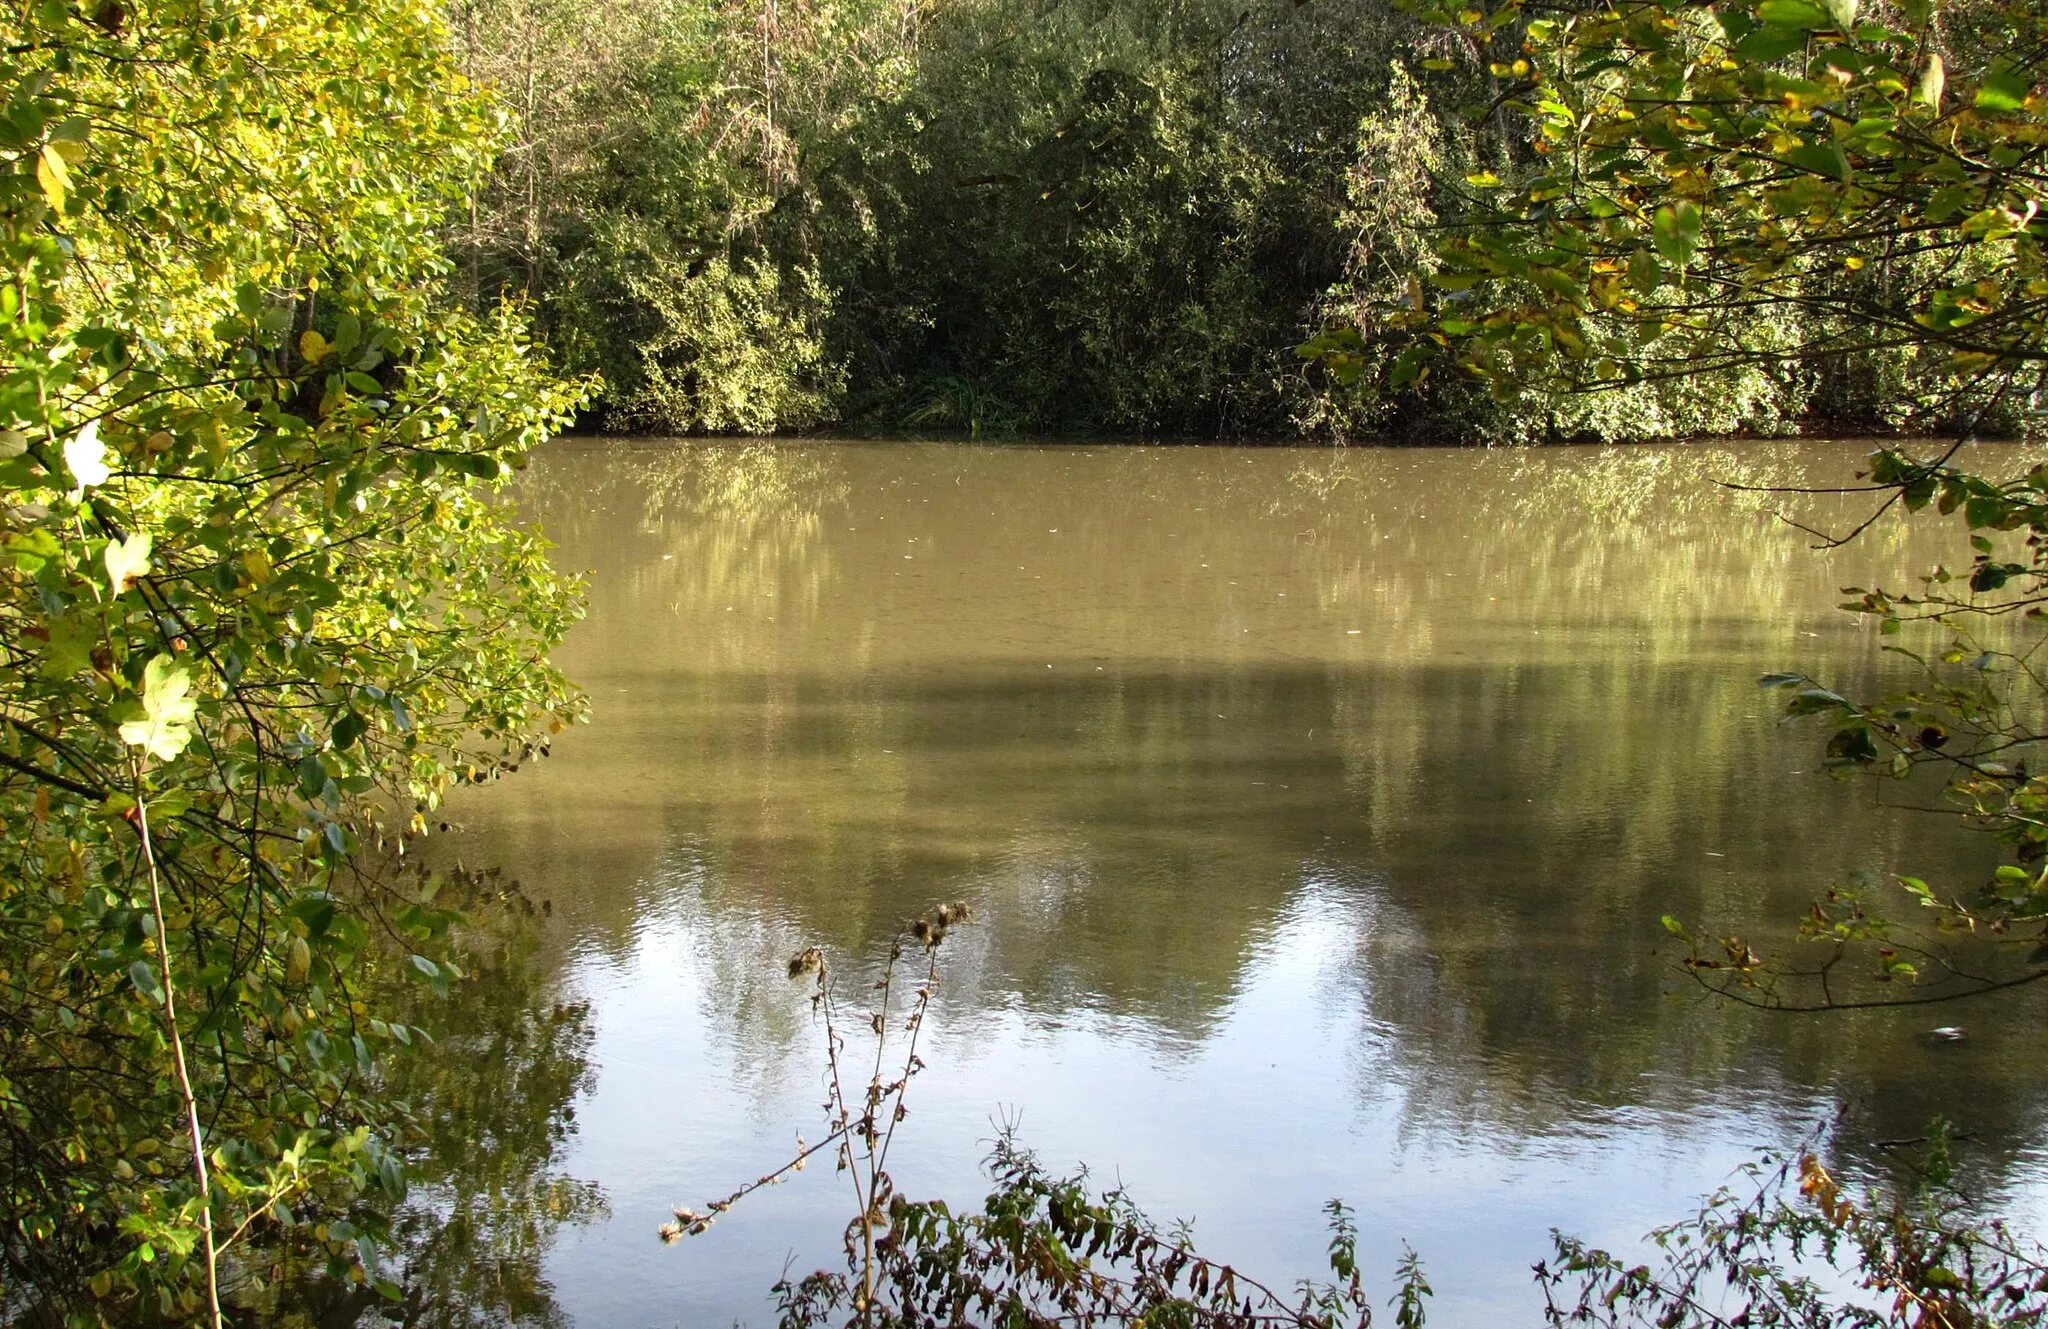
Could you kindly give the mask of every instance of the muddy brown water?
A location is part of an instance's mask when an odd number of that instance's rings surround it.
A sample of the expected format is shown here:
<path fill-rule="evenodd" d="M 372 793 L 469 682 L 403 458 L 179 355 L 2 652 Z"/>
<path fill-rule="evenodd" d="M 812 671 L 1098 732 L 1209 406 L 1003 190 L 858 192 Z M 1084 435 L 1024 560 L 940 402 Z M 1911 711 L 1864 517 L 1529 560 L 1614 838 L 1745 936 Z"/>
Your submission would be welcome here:
<path fill-rule="evenodd" d="M 1874 629 L 1835 607 L 1846 584 L 1904 585 L 1956 546 L 1937 521 L 1883 521 L 1849 548 L 1825 554 L 1776 514 L 1840 529 L 1864 514 L 1863 498 L 1760 495 L 1716 484 L 1817 485 L 1846 480 L 1864 448 L 1830 444 L 1484 452 L 563 440 L 537 458 L 517 496 L 589 582 L 590 615 L 557 657 L 590 692 L 592 718 L 513 778 L 458 798 L 442 852 L 500 865 L 551 904 L 550 987 L 592 1003 L 594 1080 L 562 1164 L 608 1196 L 609 1219 L 556 1232 L 546 1266 L 555 1306 L 578 1326 L 770 1323 L 777 1275 L 830 1263 L 849 1207 L 829 1167 L 815 1166 L 674 1249 L 653 1237 L 671 1207 L 714 1197 L 819 1132 L 823 1034 L 783 962 L 802 945 L 824 946 L 853 993 L 905 918 L 942 900 L 971 900 L 979 921 L 953 935 L 895 1170 L 903 1190 L 973 1202 L 986 1144 L 1003 1121 L 1058 1168 L 1084 1161 L 1163 1218 L 1189 1218 L 1204 1249 L 1283 1284 L 1319 1266 L 1322 1202 L 1340 1195 L 1358 1211 L 1366 1267 L 1385 1283 L 1403 1239 L 1425 1258 L 1440 1325 L 1537 1319 L 1528 1273 L 1554 1226 L 1614 1244 L 1681 1216 L 1754 1150 L 1829 1124 L 1850 1167 L 1884 1168 L 1872 1141 L 1913 1135 L 1939 1110 L 1967 1129 L 1966 1174 L 1987 1203 L 2026 1217 L 2046 1200 L 2039 999 L 1792 1020 L 1708 1002 L 1680 971 L 1660 914 L 1768 935 L 1827 884 L 1905 871 L 1968 885 L 1992 860 L 1952 817 L 1882 807 L 1928 794 L 1821 775 L 1818 732 L 1781 723 L 1755 678 L 1785 668 L 1857 688 L 1890 671 Z M 1946 1022 L 1968 1028 L 1958 1044 L 1924 1036 Z"/>

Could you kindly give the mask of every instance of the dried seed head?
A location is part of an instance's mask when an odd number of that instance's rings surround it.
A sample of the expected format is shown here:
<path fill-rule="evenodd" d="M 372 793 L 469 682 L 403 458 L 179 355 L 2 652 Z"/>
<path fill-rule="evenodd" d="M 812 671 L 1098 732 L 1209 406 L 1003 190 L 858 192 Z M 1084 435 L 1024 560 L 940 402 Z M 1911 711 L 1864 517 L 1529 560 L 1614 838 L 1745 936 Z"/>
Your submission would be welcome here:
<path fill-rule="evenodd" d="M 789 962 L 788 973 L 792 979 L 799 978 L 808 973 L 821 972 L 824 965 L 824 956 L 820 948 L 813 946 L 805 949 L 794 955 Z"/>

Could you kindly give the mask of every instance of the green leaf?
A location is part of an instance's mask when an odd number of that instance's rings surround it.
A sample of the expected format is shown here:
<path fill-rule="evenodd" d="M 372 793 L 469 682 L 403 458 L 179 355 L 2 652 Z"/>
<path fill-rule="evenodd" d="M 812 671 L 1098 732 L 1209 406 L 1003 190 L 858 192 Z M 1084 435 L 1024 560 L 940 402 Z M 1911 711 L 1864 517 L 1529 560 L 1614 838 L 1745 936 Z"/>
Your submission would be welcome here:
<path fill-rule="evenodd" d="M 1704 220 L 1698 205 L 1689 200 L 1680 200 L 1658 208 L 1653 218 L 1653 239 L 1658 252 L 1667 262 L 1682 268 L 1694 256 Z"/>
<path fill-rule="evenodd" d="M 310 937 L 321 938 L 328 930 L 336 915 L 336 904 L 333 898 L 321 895 L 304 897 L 294 902 L 285 911 L 288 916 L 298 919 L 305 923 Z"/>
<path fill-rule="evenodd" d="M 1767 688 L 1777 687 L 1797 683 L 1803 681 L 1805 676 L 1797 673 L 1770 673 L 1759 677 L 1759 686 Z"/>
<path fill-rule="evenodd" d="M 360 321 L 354 313 L 344 312 L 337 319 L 335 332 L 331 345 L 331 351 L 338 357 L 347 357 L 355 350 L 360 341 L 361 331 Z"/>
<path fill-rule="evenodd" d="M 424 978 L 439 994 L 444 996 L 448 993 L 450 980 L 456 973 L 453 966 L 439 965 L 424 956 L 415 954 L 410 957 L 412 968 Z"/>
<path fill-rule="evenodd" d="M 156 820 L 168 821 L 183 815 L 192 806 L 193 798 L 190 789 L 174 788 L 163 792 L 147 800 L 147 809 L 154 825 Z"/>
<path fill-rule="evenodd" d="M 43 647 L 43 660 L 38 672 L 41 677 L 52 680 L 65 680 L 89 665 L 91 648 L 99 639 L 100 633 L 95 624 L 81 616 L 66 615 L 49 620 L 46 625 L 50 635 Z"/>
<path fill-rule="evenodd" d="M 1867 727 L 1856 725 L 1838 731 L 1831 736 L 1825 750 L 1826 759 L 1831 763 L 1865 765 L 1875 761 L 1878 755 L 1874 740 Z"/>
<path fill-rule="evenodd" d="M 1747 58 L 1762 63 L 1774 63 L 1804 49 L 1808 40 L 1807 34 L 1801 30 L 1779 26 L 1767 26 L 1758 29 L 1741 38 L 1736 44 L 1738 53 Z"/>
<path fill-rule="evenodd" d="M 309 800 L 319 798 L 325 790 L 329 776 L 317 753 L 309 753 L 299 761 L 296 769 L 297 783 L 301 795 Z"/>
<path fill-rule="evenodd" d="M 5 545 L 6 551 L 23 571 L 33 573 L 60 556 L 62 547 L 54 535 L 45 529 L 38 528 L 8 536 Z"/>
<path fill-rule="evenodd" d="M 1758 17 L 1764 24 L 1804 31 L 1831 29 L 1837 26 L 1836 20 L 1826 9 L 1807 0 L 1763 0 L 1757 7 Z"/>
<path fill-rule="evenodd" d="M 1420 343 L 1415 343 L 1404 348 L 1397 359 L 1390 376 L 1390 387 L 1398 390 L 1420 381 L 1427 376 L 1427 361 L 1430 355 L 1429 347 Z"/>
<path fill-rule="evenodd" d="M 1844 182 L 1849 180 L 1851 172 L 1850 163 L 1837 145 L 1808 143 L 1791 149 L 1783 154 L 1783 160 L 1809 173 Z"/>
<path fill-rule="evenodd" d="M 1974 97 L 1974 106 L 1980 110 L 1998 112 L 2016 111 L 2022 109 L 2031 87 L 2029 80 L 2019 73 L 2007 61 L 1998 61 L 1986 72 Z"/>
<path fill-rule="evenodd" d="M 1974 569 L 1969 582 L 1970 589 L 1974 592 L 1982 593 L 1998 590 L 2006 585 L 2011 575 L 2008 564 L 1982 563 Z"/>
<path fill-rule="evenodd" d="M 1833 691 L 1821 688 L 1808 688 L 1798 693 L 1786 706 L 1790 715 L 1805 715 L 1819 713 L 1848 706 L 1846 699 Z"/>

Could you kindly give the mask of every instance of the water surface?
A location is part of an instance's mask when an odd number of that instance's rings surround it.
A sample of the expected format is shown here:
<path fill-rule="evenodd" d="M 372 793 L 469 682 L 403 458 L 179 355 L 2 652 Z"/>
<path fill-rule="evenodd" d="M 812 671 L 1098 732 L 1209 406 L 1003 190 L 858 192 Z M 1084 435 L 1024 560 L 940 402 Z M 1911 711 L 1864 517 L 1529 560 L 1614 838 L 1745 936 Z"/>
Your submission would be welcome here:
<path fill-rule="evenodd" d="M 674 1250 L 653 1237 L 672 1205 L 708 1200 L 819 1132 L 823 1035 L 783 962 L 802 945 L 826 946 L 854 995 L 903 920 L 941 900 L 971 900 L 981 921 L 954 936 L 896 1171 L 903 1190 L 973 1200 L 986 1141 L 1005 1119 L 1055 1167 L 1085 1161 L 1163 1217 L 1190 1217 L 1204 1250 L 1283 1283 L 1318 1269 L 1322 1201 L 1341 1195 L 1359 1211 L 1368 1266 L 1384 1278 L 1404 1239 L 1425 1257 L 1439 1324 L 1535 1320 L 1527 1272 L 1553 1226 L 1614 1243 L 1681 1216 L 1754 1149 L 1832 1123 L 1853 1160 L 1884 1166 L 1871 1141 L 1915 1135 L 1937 1109 L 1969 1131 L 1969 1176 L 1987 1200 L 2030 1212 L 2044 1197 L 2037 999 L 2024 995 L 1950 1015 L 1866 1013 L 1813 1022 L 1717 1006 L 1677 971 L 1663 912 L 1719 930 L 1768 930 L 1833 881 L 1905 870 L 1969 886 L 1992 860 L 1952 819 L 1878 806 L 1920 797 L 1820 775 L 1817 732 L 1779 724 L 1755 677 L 1784 668 L 1859 687 L 1885 669 L 1875 632 L 1835 608 L 1844 584 L 1902 584 L 1952 550 L 1934 524 L 1887 523 L 1829 556 L 1773 514 L 1788 503 L 1712 483 L 1836 483 L 1862 450 L 1838 445 L 1476 452 L 567 441 L 543 452 L 520 490 L 572 569 L 588 570 L 591 613 L 558 658 L 590 690 L 593 718 L 512 779 L 464 796 L 443 852 L 501 865 L 552 905 L 551 982 L 592 1004 L 596 1074 L 566 1166 L 610 1197 L 609 1220 L 561 1232 L 547 1268 L 558 1308 L 581 1326 L 771 1323 L 770 1283 L 831 1261 L 849 1207 L 829 1168 L 815 1167 Z M 1847 525 L 1858 500 L 1813 498 L 1793 515 Z M 1925 1027 L 1961 1019 L 1972 1037 L 1937 1046 Z"/>

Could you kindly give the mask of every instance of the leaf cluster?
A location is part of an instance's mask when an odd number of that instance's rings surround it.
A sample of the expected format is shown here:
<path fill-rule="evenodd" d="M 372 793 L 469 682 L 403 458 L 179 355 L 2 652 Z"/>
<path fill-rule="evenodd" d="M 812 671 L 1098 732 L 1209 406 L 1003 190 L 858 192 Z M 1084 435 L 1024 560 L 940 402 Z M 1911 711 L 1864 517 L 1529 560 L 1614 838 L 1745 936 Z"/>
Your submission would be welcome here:
<path fill-rule="evenodd" d="M 1754 0 L 1739 4 L 1629 2 L 1586 10 L 1509 2 L 1489 7 L 1421 6 L 1483 58 L 1500 87 L 1494 112 L 1513 117 L 1527 152 L 1511 169 L 1467 176 L 1467 208 L 1441 246 L 1430 299 L 1409 305 L 1402 373 L 1416 378 L 1448 360 L 1503 384 L 1541 374 L 1584 392 L 1758 365 L 1779 373 L 1847 364 L 1907 363 L 1922 419 L 1962 418 L 1996 408 L 2012 419 L 2040 374 L 2048 287 L 2041 249 L 2043 102 L 2034 89 L 2045 34 L 2033 5 L 1919 0 L 1861 10 L 1854 1 Z"/>

